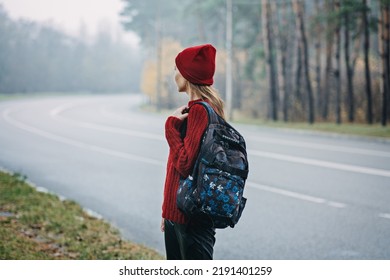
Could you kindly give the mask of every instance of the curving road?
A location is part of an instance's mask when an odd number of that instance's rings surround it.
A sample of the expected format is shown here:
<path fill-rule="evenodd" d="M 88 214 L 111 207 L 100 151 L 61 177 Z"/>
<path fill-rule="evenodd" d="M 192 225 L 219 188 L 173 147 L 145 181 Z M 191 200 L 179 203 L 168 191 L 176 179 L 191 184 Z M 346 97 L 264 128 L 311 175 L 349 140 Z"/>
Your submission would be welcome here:
<path fill-rule="evenodd" d="M 390 142 L 262 128 L 253 126 L 235 125 L 247 140 L 250 164 L 250 174 L 245 192 L 248 202 L 242 218 L 235 229 L 217 230 L 216 259 L 390 259 Z M 119 229 L 125 237 L 164 252 L 163 237 L 159 229 L 162 194 L 168 148 L 164 138 L 164 124 L 166 116 L 147 113 L 137 109 L 144 99 L 138 95 L 112 95 L 108 96 L 69 96 L 0 102 L 0 167 L 27 175 L 30 181 L 59 195 L 74 200 L 102 216 Z"/>

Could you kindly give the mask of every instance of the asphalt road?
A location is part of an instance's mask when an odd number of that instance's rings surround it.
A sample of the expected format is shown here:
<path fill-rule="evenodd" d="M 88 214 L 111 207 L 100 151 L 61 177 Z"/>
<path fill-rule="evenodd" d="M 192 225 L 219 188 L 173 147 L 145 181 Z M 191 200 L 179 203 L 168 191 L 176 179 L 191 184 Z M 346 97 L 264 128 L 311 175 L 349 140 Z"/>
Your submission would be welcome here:
<path fill-rule="evenodd" d="M 249 152 L 250 172 L 245 193 L 248 201 L 241 220 L 234 229 L 218 230 L 215 251 L 215 259 L 390 259 L 390 142 L 291 131 L 240 125 L 234 125 L 246 138 Z M 0 167 L 27 175 L 30 181 L 59 195 L 75 201 L 97 213 L 121 230 L 122 234 L 127 238 L 164 252 L 163 236 L 159 229 L 161 217 L 161 203 L 168 147 L 164 138 L 165 115 L 147 113 L 138 109 L 143 99 L 140 95 L 114 95 L 110 96 L 69 96 L 0 102 Z"/>

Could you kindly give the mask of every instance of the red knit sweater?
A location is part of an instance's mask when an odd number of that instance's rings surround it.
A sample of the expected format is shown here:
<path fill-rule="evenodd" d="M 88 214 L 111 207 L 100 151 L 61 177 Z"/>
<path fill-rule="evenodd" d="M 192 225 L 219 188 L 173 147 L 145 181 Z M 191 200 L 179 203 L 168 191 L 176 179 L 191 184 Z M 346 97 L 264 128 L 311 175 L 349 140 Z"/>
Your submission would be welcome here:
<path fill-rule="evenodd" d="M 180 133 L 180 128 L 183 122 L 178 118 L 172 116 L 168 118 L 165 124 L 165 134 L 170 150 L 167 164 L 166 177 L 164 191 L 164 199 L 162 207 L 162 217 L 164 218 L 180 224 L 184 224 L 188 221 L 185 215 L 176 207 L 176 199 L 180 176 L 186 178 L 191 173 L 199 151 L 201 139 L 208 123 L 208 117 L 206 109 L 202 105 L 198 104 L 192 105 L 196 102 L 201 100 L 195 100 L 188 103 L 188 107 L 191 107 L 188 116 L 186 137 L 181 140 Z"/>

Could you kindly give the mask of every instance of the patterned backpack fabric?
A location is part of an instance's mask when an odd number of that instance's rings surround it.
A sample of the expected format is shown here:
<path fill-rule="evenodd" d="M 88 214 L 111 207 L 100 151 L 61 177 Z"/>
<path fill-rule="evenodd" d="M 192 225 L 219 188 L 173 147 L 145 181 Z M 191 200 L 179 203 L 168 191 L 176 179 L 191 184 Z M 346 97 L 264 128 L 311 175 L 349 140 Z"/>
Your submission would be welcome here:
<path fill-rule="evenodd" d="M 203 136 L 198 157 L 191 175 L 186 178 L 181 178 L 177 194 L 177 205 L 179 209 L 191 219 L 203 219 L 207 217 L 211 220 L 215 228 L 219 228 L 234 227 L 240 218 L 247 199 L 243 197 L 244 186 L 248 175 L 248 163 L 245 140 L 233 127 L 215 113 L 211 106 L 205 102 L 197 102 L 194 104 L 201 104 L 207 109 L 209 122 Z"/>

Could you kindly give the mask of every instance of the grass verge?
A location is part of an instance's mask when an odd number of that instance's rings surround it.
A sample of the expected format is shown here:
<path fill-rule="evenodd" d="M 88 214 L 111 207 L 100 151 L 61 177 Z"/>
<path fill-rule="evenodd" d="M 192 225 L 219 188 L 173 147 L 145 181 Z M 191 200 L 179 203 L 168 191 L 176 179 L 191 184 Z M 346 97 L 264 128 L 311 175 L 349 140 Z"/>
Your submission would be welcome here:
<path fill-rule="evenodd" d="M 390 126 L 384 127 L 379 124 L 368 125 L 364 124 L 358 124 L 344 123 L 340 125 L 333 123 L 322 123 L 318 122 L 311 125 L 307 123 L 295 123 L 291 122 L 287 123 L 279 121 L 275 122 L 261 120 L 255 119 L 240 118 L 235 122 L 245 124 L 251 124 L 268 127 L 276 128 L 291 129 L 307 131 L 312 131 L 341 134 L 344 135 L 348 135 L 368 137 L 373 137 L 377 138 L 390 139 Z"/>
<path fill-rule="evenodd" d="M 235 123 L 249 124 L 266 127 L 309 131 L 313 131 L 346 135 L 381 138 L 384 139 L 390 139 L 390 125 L 384 127 L 379 124 L 372 124 L 374 125 L 344 123 L 340 125 L 329 122 L 318 122 L 312 125 L 304 122 L 289 122 L 287 123 L 280 121 L 275 122 L 252 118 L 244 117 L 240 114 L 237 114 L 234 119 Z M 33 98 L 40 98 L 48 96 L 52 97 L 54 96 L 81 95 L 92 94 L 80 92 L 78 93 L 44 92 L 42 93 L 26 93 L 8 94 L 0 93 L 0 102 L 14 99 Z M 156 108 L 148 104 L 144 104 L 139 107 L 145 112 L 157 114 L 165 116 L 169 116 L 175 109 L 170 109 L 156 110 Z"/>
<path fill-rule="evenodd" d="M 156 252 L 143 246 L 123 240 L 118 231 L 105 222 L 86 214 L 80 206 L 74 202 L 66 200 L 62 201 L 55 195 L 39 192 L 25 182 L 25 178 L 19 174 L 10 175 L 0 171 L 0 259 L 19 260 L 73 259 L 101 260 L 122 259 L 162 259 L 163 257 Z"/>
<path fill-rule="evenodd" d="M 234 123 L 246 124 L 272 128 L 287 129 L 306 131 L 310 132 L 311 131 L 355 136 L 388 139 L 390 139 L 390 125 L 385 127 L 379 124 L 375 124 L 371 125 L 355 123 L 343 123 L 339 125 L 329 122 L 318 122 L 311 125 L 305 122 L 290 122 L 276 121 L 276 122 L 253 118 L 244 117 L 238 114 L 234 118 Z M 152 106 L 144 104 L 140 109 L 146 112 L 168 116 L 174 111 L 174 109 L 170 110 L 165 109 L 158 111 Z"/>

